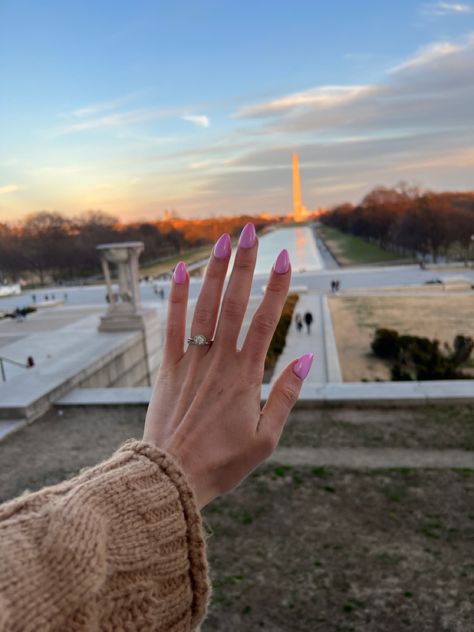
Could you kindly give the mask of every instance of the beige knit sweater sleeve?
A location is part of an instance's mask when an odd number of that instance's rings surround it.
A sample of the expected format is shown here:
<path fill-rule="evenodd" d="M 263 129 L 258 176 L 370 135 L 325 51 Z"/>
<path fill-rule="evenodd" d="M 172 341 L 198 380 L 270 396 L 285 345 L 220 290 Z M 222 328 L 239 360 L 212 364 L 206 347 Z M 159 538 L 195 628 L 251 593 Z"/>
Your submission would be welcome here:
<path fill-rule="evenodd" d="M 180 469 L 168 455 L 152 445 L 136 441 L 128 441 L 108 460 L 95 467 L 83 471 L 75 478 L 31 494 L 26 494 L 0 507 L 0 631 L 5 632 L 146 631 L 178 632 L 195 629 L 204 616 L 209 595 L 209 590 L 205 543 L 200 515 L 193 494 Z"/>

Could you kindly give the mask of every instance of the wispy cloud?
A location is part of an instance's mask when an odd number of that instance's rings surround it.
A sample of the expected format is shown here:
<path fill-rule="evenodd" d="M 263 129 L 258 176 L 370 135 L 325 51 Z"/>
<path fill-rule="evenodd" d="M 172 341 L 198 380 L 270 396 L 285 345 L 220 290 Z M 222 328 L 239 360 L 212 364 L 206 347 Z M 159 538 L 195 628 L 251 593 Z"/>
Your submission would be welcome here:
<path fill-rule="evenodd" d="M 89 130 L 97 130 L 101 129 L 142 123 L 172 116 L 177 112 L 173 110 L 139 110 L 112 114 L 105 116 L 93 118 L 68 125 L 57 131 L 57 135 L 61 135 L 79 132 Z"/>
<path fill-rule="evenodd" d="M 15 184 L 8 184 L 10 185 L 5 185 L 1 187 L 0 188 L 0 195 L 12 193 L 18 191 L 21 187 Z"/>
<path fill-rule="evenodd" d="M 208 116 L 204 115 L 182 115 L 182 120 L 192 123 L 199 127 L 205 128 L 209 128 L 210 124 L 210 120 Z"/>
<path fill-rule="evenodd" d="M 254 105 L 245 106 L 238 110 L 235 115 L 238 118 L 253 118 L 264 117 L 284 113 L 296 108 L 300 108 L 306 106 L 317 106 L 323 108 L 344 104 L 352 101 L 375 90 L 374 86 L 366 85 L 356 85 L 346 86 L 340 85 L 338 86 L 323 86 L 310 89 L 306 91 L 295 93 L 270 101 Z"/>
<path fill-rule="evenodd" d="M 71 115 L 77 118 L 82 118 L 96 115 L 102 112 L 116 109 L 133 99 L 137 96 L 137 93 L 133 93 L 128 95 L 111 100 L 93 103 L 76 109 L 71 112 Z"/>
<path fill-rule="evenodd" d="M 453 44 L 449 42 L 438 42 L 422 48 L 416 55 L 400 64 L 390 69 L 391 74 L 411 69 L 417 68 L 424 65 L 430 64 L 448 56 L 455 54 L 462 50 L 464 46 L 457 44 Z"/>
<path fill-rule="evenodd" d="M 420 12 L 424 15 L 433 16 L 460 15 L 472 13 L 474 9 L 472 5 L 465 3 L 461 3 L 438 1 L 440 2 L 424 4 L 420 9 Z"/>

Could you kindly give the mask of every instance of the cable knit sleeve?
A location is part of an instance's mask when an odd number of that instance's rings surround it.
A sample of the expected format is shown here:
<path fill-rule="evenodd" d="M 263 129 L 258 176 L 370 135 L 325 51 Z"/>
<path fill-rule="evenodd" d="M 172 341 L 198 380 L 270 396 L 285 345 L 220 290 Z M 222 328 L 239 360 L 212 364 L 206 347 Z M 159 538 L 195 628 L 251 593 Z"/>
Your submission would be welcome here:
<path fill-rule="evenodd" d="M 95 467 L 84 470 L 75 478 L 31 494 L 26 494 L 0 507 L 0 628 L 1 632 L 84 631 L 147 631 L 178 632 L 196 629 L 205 614 L 209 592 L 205 543 L 200 514 L 192 492 L 180 468 L 166 453 L 149 444 L 131 440 L 126 443 L 108 460 Z"/>

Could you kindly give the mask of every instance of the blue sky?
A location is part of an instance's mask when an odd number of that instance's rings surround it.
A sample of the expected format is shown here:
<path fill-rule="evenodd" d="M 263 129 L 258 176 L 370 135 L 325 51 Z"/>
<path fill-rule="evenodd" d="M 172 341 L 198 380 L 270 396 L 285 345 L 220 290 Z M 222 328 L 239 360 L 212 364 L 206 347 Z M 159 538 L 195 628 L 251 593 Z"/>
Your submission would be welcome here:
<path fill-rule="evenodd" d="M 2 75 L 0 94 L 0 220 L 19 219 L 39 209 L 55 209 L 70 214 L 97 207 L 126 219 L 159 218 L 165 208 L 175 208 L 183 217 L 250 212 L 284 213 L 291 209 L 291 152 L 300 154 L 304 204 L 311 209 L 347 200 L 355 201 L 376 184 L 392 185 L 401 180 L 434 189 L 474 189 L 474 3 L 461 2 L 299 1 L 257 0 L 241 2 L 227 1 L 67 1 L 1 0 L 0 5 L 0 55 Z"/>

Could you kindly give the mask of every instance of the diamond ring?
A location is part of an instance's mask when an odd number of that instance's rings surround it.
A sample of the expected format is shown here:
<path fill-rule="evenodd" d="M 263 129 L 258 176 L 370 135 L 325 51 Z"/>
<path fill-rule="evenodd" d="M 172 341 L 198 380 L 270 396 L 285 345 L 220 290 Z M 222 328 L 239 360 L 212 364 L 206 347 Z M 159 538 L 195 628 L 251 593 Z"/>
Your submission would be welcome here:
<path fill-rule="evenodd" d="M 208 341 L 206 337 L 204 335 L 200 334 L 192 337 L 187 338 L 187 343 L 199 346 L 211 345 L 213 341 Z"/>

